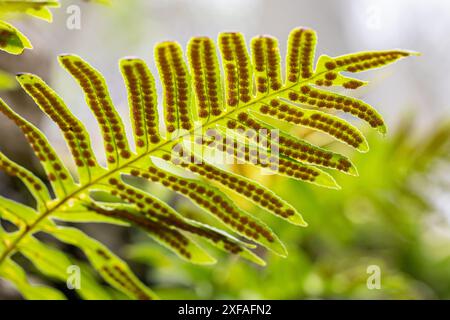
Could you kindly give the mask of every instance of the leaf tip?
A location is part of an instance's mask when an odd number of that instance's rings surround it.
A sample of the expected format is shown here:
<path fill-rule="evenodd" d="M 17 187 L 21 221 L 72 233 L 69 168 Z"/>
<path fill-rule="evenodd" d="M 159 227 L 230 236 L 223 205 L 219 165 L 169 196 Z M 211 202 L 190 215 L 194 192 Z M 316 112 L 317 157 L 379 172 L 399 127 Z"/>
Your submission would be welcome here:
<path fill-rule="evenodd" d="M 378 132 L 384 136 L 387 134 L 387 126 L 383 124 L 384 125 L 379 126 L 377 129 Z"/>
<path fill-rule="evenodd" d="M 288 221 L 292 224 L 303 227 L 309 226 L 308 225 L 301 215 L 300 213 L 296 212 L 294 215 L 288 218 Z"/>
<path fill-rule="evenodd" d="M 344 173 L 346 173 L 352 176 L 358 177 L 359 175 L 359 173 L 356 166 L 352 163 L 351 164 L 351 165 L 349 169 Z"/>
<path fill-rule="evenodd" d="M 366 139 L 364 139 L 362 143 L 357 147 L 357 150 L 361 153 L 366 153 L 368 152 L 370 148 L 369 149 L 369 145 Z"/>

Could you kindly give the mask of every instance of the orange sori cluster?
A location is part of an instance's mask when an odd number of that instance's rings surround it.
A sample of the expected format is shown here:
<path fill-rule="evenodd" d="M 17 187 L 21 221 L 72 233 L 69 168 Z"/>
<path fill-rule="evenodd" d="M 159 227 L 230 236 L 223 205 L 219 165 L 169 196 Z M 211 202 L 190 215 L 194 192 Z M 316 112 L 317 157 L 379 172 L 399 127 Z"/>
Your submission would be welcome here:
<path fill-rule="evenodd" d="M 336 161 L 332 159 L 333 155 L 331 152 L 310 146 L 309 144 L 302 141 L 281 136 L 275 136 L 278 140 L 278 145 L 275 141 L 275 138 L 269 128 L 265 128 L 271 136 L 271 147 L 278 147 L 279 153 L 294 159 L 313 164 L 321 165 L 325 167 L 337 168 L 339 170 L 348 171 L 352 165 L 346 158 L 340 158 Z M 229 120 L 227 123 L 228 128 L 244 130 L 248 128 L 258 131 L 264 127 L 252 118 L 248 117 L 246 113 L 241 113 L 239 116 L 240 121 L 245 125 L 237 125 L 235 120 Z M 254 140 L 258 139 L 255 135 Z"/>
<path fill-rule="evenodd" d="M 200 118 L 206 118 L 211 114 L 218 117 L 221 113 L 221 108 L 219 96 L 220 79 L 220 75 L 218 71 L 218 67 L 215 54 L 215 47 L 213 42 L 211 39 L 204 37 L 200 37 L 192 39 L 192 44 L 190 45 L 189 58 L 191 66 L 191 71 L 193 76 L 195 93 L 198 101 L 199 112 L 198 114 Z"/>
<path fill-rule="evenodd" d="M 273 37 L 262 36 L 255 39 L 252 43 L 252 49 L 254 60 L 254 66 L 256 71 L 264 73 L 256 78 L 257 87 L 257 91 L 261 93 L 265 93 L 269 91 L 269 88 L 275 91 L 280 89 L 282 85 L 280 81 L 280 61 L 277 41 Z"/>
<path fill-rule="evenodd" d="M 226 87 L 227 105 L 234 107 L 238 105 L 240 101 L 245 103 L 251 100 L 251 68 L 245 43 L 242 35 L 238 33 L 225 33 L 221 35 L 220 42 L 220 49 L 225 63 L 224 67 L 226 80 Z"/>
<path fill-rule="evenodd" d="M 312 77 L 312 65 L 314 50 L 314 42 L 315 36 L 314 31 L 309 29 L 299 28 L 292 31 L 289 37 L 288 50 L 288 80 L 291 82 L 296 82 L 300 77 L 304 79 Z"/>
<path fill-rule="evenodd" d="M 192 128 L 192 124 L 189 114 L 189 99 L 190 89 L 188 81 L 188 76 L 185 64 L 183 60 L 181 48 L 178 44 L 169 42 L 171 43 L 162 43 L 156 47 L 156 58 L 164 90 L 165 118 L 167 125 L 167 131 L 171 133 L 178 129 L 188 130 Z M 176 126 L 177 121 L 180 121 L 181 128 Z"/>
<path fill-rule="evenodd" d="M 127 64 L 122 67 L 129 95 L 131 106 L 130 110 L 133 123 L 135 136 L 139 138 L 136 139 L 136 145 L 139 147 L 143 147 L 147 143 L 157 144 L 160 140 L 157 125 L 157 108 L 155 96 L 156 92 L 153 83 L 153 78 L 144 62 L 134 59 L 132 64 Z M 147 141 L 142 140 L 147 138 Z"/>
<path fill-rule="evenodd" d="M 49 180 L 54 181 L 58 178 L 65 181 L 68 177 L 64 171 L 62 165 L 60 161 L 57 157 L 54 151 L 49 144 L 43 137 L 36 129 L 36 128 L 1 103 L 0 104 L 0 111 L 10 119 L 21 129 L 31 146 L 39 160 L 44 163 L 47 162 L 52 166 L 52 171 L 48 175 Z"/>
<path fill-rule="evenodd" d="M 314 79 L 316 79 L 314 83 L 318 86 L 328 86 L 328 87 L 333 85 L 335 80 L 339 77 L 338 72 L 329 71 L 322 74 L 320 74 Z M 356 79 L 352 79 L 342 83 L 342 86 L 347 89 L 356 89 L 361 86 L 365 83 L 361 81 Z M 335 64 L 334 63 L 334 62 L 326 62 L 325 65 Z"/>
<path fill-rule="evenodd" d="M 315 83 L 318 86 L 326 86 L 328 87 L 333 85 L 333 81 L 337 78 L 337 73 L 332 72 L 328 72 L 316 78 Z M 348 86 L 348 84 L 345 85 Z"/>
<path fill-rule="evenodd" d="M 392 51 L 379 52 L 369 53 L 362 53 L 346 56 L 347 57 L 336 58 L 332 61 L 325 63 L 325 67 L 329 70 L 333 70 L 336 68 L 343 69 L 350 72 L 358 72 L 373 68 L 379 67 L 396 60 L 402 57 L 408 56 L 410 53 L 399 51 L 394 50 Z"/>
<path fill-rule="evenodd" d="M 275 239 L 271 231 L 266 229 L 265 227 L 254 221 L 250 217 L 242 215 L 231 201 L 212 189 L 207 189 L 200 183 L 194 180 L 190 180 L 172 175 L 152 166 L 148 169 L 148 173 L 142 174 L 141 176 L 155 182 L 158 182 L 170 189 L 180 193 L 191 199 L 200 206 L 205 208 L 223 222 L 239 232 L 239 233 L 257 241 L 261 235 L 263 237 L 272 243 Z M 185 162 L 180 163 L 175 159 L 171 159 L 171 155 L 165 155 L 164 160 L 169 161 L 175 160 L 173 163 L 182 165 L 183 167 L 189 164 Z"/>
<path fill-rule="evenodd" d="M 90 147 L 89 139 L 86 134 L 78 119 L 74 117 L 55 95 L 45 86 L 39 83 L 32 84 L 28 83 L 24 85 L 25 90 L 36 100 L 36 102 L 44 111 L 59 127 L 63 133 L 75 162 L 77 167 L 83 167 L 85 166 L 92 167 L 96 166 L 96 162 L 95 157 Z"/>
<path fill-rule="evenodd" d="M 103 135 L 108 164 L 117 162 L 117 158 L 115 145 L 119 150 L 120 156 L 127 160 L 131 156 L 126 139 L 126 136 L 122 127 L 120 119 L 112 104 L 109 100 L 109 94 L 103 80 L 99 74 L 84 61 L 78 60 L 72 62 L 70 57 L 61 56 L 61 62 L 64 66 L 79 83 L 86 95 L 87 101 L 98 122 Z"/>
<path fill-rule="evenodd" d="M 123 271 L 119 265 L 108 266 L 110 265 L 105 265 L 100 268 L 105 274 L 116 282 L 121 286 L 127 290 L 131 292 L 140 300 L 151 300 L 152 298 L 135 284 L 133 279 L 129 277 L 127 273 Z"/>
<path fill-rule="evenodd" d="M 278 119 L 286 121 L 290 123 L 307 126 L 327 133 L 333 136 L 337 139 L 341 140 L 356 148 L 363 142 L 363 140 L 359 132 L 358 132 L 348 125 L 339 121 L 324 113 L 318 112 L 313 112 L 307 116 L 297 107 L 289 107 L 287 104 L 281 103 L 277 100 L 273 99 L 270 103 L 271 104 L 263 105 L 259 109 L 261 113 L 270 115 Z"/>
<path fill-rule="evenodd" d="M 356 99 L 351 99 L 337 94 L 316 89 L 306 86 L 302 86 L 299 93 L 295 92 L 291 92 L 289 95 L 289 99 L 294 102 L 298 102 L 312 106 L 316 106 L 320 108 L 334 109 L 349 113 L 369 123 L 371 127 L 378 127 L 384 124 L 380 116 L 370 106 L 363 102 Z"/>
<path fill-rule="evenodd" d="M 173 209 L 158 200 L 152 198 L 142 192 L 126 186 L 115 178 L 110 178 L 109 183 L 117 189 L 112 190 L 112 194 L 128 202 L 136 205 L 140 210 L 146 210 L 141 212 L 150 218 L 156 219 L 168 227 L 174 226 L 185 231 L 207 238 L 216 243 L 220 241 L 224 243 L 224 248 L 232 253 L 237 253 L 243 250 L 237 244 L 232 242 L 225 236 L 212 230 L 204 229 L 198 227 L 190 224 L 184 221 L 171 212 Z M 151 180 L 151 176 L 147 173 L 137 169 L 133 169 L 130 173 L 134 176 L 141 177 Z"/>

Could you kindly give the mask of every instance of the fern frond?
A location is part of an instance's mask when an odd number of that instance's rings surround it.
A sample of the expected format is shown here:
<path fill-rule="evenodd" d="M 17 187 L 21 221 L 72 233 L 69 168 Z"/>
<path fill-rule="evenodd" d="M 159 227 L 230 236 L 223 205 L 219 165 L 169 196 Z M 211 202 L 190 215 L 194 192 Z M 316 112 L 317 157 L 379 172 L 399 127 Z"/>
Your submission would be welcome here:
<path fill-rule="evenodd" d="M 121 60 L 119 66 L 127 91 L 135 148 L 130 147 L 122 121 L 111 100 L 106 83 L 101 73 L 80 57 L 73 55 L 60 55 L 59 62 L 79 84 L 101 131 L 107 162 L 106 168 L 98 163 L 91 146 L 91 138 L 84 126 L 72 113 L 55 91 L 36 75 L 19 74 L 17 80 L 45 114 L 57 124 L 66 141 L 75 164 L 76 172 L 71 173 L 41 131 L 12 110 L 4 101 L 0 100 L 0 111 L 15 123 L 25 135 L 42 165 L 49 181 L 48 186 L 29 171 L 0 153 L 0 168 L 21 180 L 36 199 L 35 208 L 0 197 L 0 217 L 16 226 L 17 230 L 9 233 L 0 228 L 0 276 L 10 280 L 28 298 L 40 298 L 37 289 L 30 285 L 22 268 L 12 260 L 13 255 L 20 252 L 46 277 L 64 282 L 64 269 L 73 261 L 71 257 L 34 236 L 39 232 L 44 232 L 63 242 L 80 248 L 101 277 L 113 287 L 135 299 L 151 299 L 157 297 L 133 273 L 126 263 L 104 246 L 78 229 L 61 226 L 56 222 L 100 222 L 140 228 L 151 237 L 186 261 L 199 264 L 210 264 L 216 261 L 200 246 L 203 240 L 228 253 L 239 256 L 264 266 L 264 261 L 252 251 L 258 244 L 282 256 L 288 255 L 284 245 L 268 225 L 236 204 L 228 193 L 233 193 L 286 221 L 299 226 L 307 225 L 298 210 L 261 184 L 220 166 L 230 161 L 258 167 L 267 172 L 329 188 L 339 188 L 333 177 L 322 168 L 357 176 L 357 170 L 348 158 L 278 129 L 280 122 L 306 127 L 323 132 L 361 152 L 368 151 L 367 141 L 358 129 L 336 115 L 325 113 L 329 108 L 349 113 L 367 122 L 381 133 L 385 133 L 385 124 L 374 108 L 359 100 L 317 88 L 334 85 L 353 89 L 366 83 L 341 75 L 342 71 L 355 72 L 376 68 L 412 54 L 401 50 L 352 54 L 334 58 L 322 56 L 314 68 L 316 33 L 308 28 L 296 28 L 289 36 L 286 64 L 286 81 L 281 80 L 281 62 L 277 40 L 269 36 L 260 36 L 251 40 L 251 54 L 247 50 L 243 35 L 239 33 L 224 33 L 219 35 L 218 44 L 222 57 L 223 78 L 214 40 L 204 37 L 193 38 L 188 42 L 186 62 L 180 45 L 174 42 L 164 42 L 156 45 L 154 54 L 163 90 L 163 112 L 164 124 L 160 124 L 155 79 L 145 62 L 138 58 L 128 57 Z M 156 183 L 188 199 L 199 208 L 199 212 L 211 215 L 221 227 L 215 227 L 185 216 L 138 184 L 134 184 L 135 179 Z M 42 291 L 51 298 L 65 298 L 49 287 Z M 97 298 L 91 292 L 81 291 L 80 296 L 87 298 Z M 222 156 L 224 163 L 214 162 Z M 94 289 L 102 298 L 106 294 Z M 51 265 L 49 261 L 58 261 L 57 265 Z M 96 280 L 90 277 L 93 288 Z"/>

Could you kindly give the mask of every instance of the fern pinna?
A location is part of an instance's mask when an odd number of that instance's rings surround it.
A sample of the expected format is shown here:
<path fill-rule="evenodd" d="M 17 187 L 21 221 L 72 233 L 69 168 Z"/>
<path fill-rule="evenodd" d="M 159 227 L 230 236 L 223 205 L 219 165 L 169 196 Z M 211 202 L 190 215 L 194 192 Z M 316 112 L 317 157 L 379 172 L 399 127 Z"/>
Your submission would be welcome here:
<path fill-rule="evenodd" d="M 76 175 L 70 172 L 41 131 L 17 114 L 1 100 L 0 110 L 22 130 L 38 157 L 48 177 L 48 185 L 1 153 L 0 165 L 5 172 L 22 180 L 37 201 L 35 209 L 0 197 L 1 218 L 18 227 L 13 233 L 1 230 L 0 255 L 0 276 L 11 281 L 26 298 L 64 298 L 61 293 L 50 287 L 34 287 L 28 281 L 24 269 L 11 257 L 20 252 L 41 272 L 50 278 L 65 281 L 72 258 L 36 237 L 36 233 L 46 233 L 63 242 L 81 248 L 96 271 L 113 287 L 133 298 L 148 299 L 156 297 L 132 272 L 126 263 L 101 244 L 78 229 L 59 222 L 101 222 L 136 226 L 185 260 L 200 264 L 210 264 L 216 261 L 193 240 L 207 240 L 220 249 L 263 265 L 264 261 L 251 250 L 258 244 L 282 256 L 288 255 L 285 248 L 272 230 L 259 219 L 239 208 L 229 197 L 228 192 L 235 192 L 269 212 L 291 223 L 301 226 L 307 226 L 298 211 L 267 188 L 254 181 L 220 167 L 204 155 L 203 151 L 216 149 L 234 159 L 294 179 L 330 188 L 338 187 L 332 177 L 320 168 L 325 168 L 356 175 L 356 170 L 347 157 L 319 147 L 281 131 L 272 130 L 283 122 L 318 130 L 362 152 L 369 150 L 365 138 L 357 128 L 327 111 L 341 111 L 362 119 L 381 133 L 386 133 L 386 128 L 382 118 L 371 106 L 359 100 L 326 90 L 333 85 L 355 90 L 366 83 L 340 73 L 353 73 L 381 67 L 413 53 L 400 50 L 364 52 L 335 57 L 321 56 L 314 69 L 316 34 L 312 29 L 298 28 L 290 32 L 287 49 L 285 78 L 282 82 L 280 57 L 277 40 L 269 36 L 259 36 L 251 39 L 251 57 L 247 49 L 243 35 L 239 33 L 221 33 L 218 39 L 223 71 L 222 77 L 214 41 L 205 37 L 192 38 L 187 45 L 187 65 L 181 47 L 175 42 L 164 42 L 156 45 L 154 54 L 163 89 L 164 132 L 160 130 L 155 80 L 144 61 L 137 58 L 125 58 L 120 61 L 120 68 L 127 90 L 136 151 L 130 148 L 122 121 L 111 100 L 102 74 L 76 55 L 61 55 L 59 61 L 81 86 L 88 105 L 98 121 L 104 143 L 107 165 L 99 164 L 91 146 L 90 137 L 83 124 L 74 116 L 61 98 L 37 75 L 19 74 L 16 79 L 42 110 L 57 124 L 65 138 L 76 166 Z M 147 191 L 132 184 L 125 176 L 132 176 L 157 183 L 189 199 L 206 213 L 210 214 L 235 235 L 186 217 Z M 78 292 L 84 298 L 94 298 L 96 279 L 83 268 L 87 283 Z M 254 132 L 269 132 L 264 138 Z M 231 131 L 238 139 L 228 139 Z"/>

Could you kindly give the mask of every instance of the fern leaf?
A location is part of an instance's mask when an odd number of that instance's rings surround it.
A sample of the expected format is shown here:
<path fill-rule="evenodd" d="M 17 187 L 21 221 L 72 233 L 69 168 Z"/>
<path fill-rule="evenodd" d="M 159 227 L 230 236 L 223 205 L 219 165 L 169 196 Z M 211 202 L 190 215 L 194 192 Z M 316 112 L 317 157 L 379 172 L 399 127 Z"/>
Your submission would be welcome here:
<path fill-rule="evenodd" d="M 32 46 L 27 37 L 24 35 L 17 29 L 13 26 L 5 22 L 0 20 L 0 49 L 5 51 L 11 54 L 17 55 L 22 53 L 26 49 L 31 49 Z"/>
<path fill-rule="evenodd" d="M 36 156 L 41 162 L 54 191 L 58 197 L 66 196 L 75 186 L 74 182 L 69 172 L 43 133 L 38 129 L 12 110 L 1 98 L 0 100 L 0 111 L 6 116 L 17 124 L 27 139 L 34 151 Z M 38 186 L 38 181 L 35 187 L 39 189 L 44 189 L 43 185 Z"/>
<path fill-rule="evenodd" d="M 169 137 L 178 135 L 180 130 L 188 130 L 193 129 L 191 103 L 191 98 L 190 77 L 188 73 L 186 64 L 183 58 L 182 50 L 179 44 L 171 42 L 159 43 L 155 48 L 155 57 L 161 80 L 163 87 L 163 98 L 164 116 L 167 132 L 170 134 Z"/>
<path fill-rule="evenodd" d="M 308 86 L 303 86 L 298 90 L 293 90 L 283 96 L 286 99 L 295 104 L 296 103 L 314 108 L 329 109 L 340 111 L 350 114 L 357 117 L 362 120 L 366 121 L 372 127 L 376 129 L 382 134 L 386 134 L 386 127 L 383 119 L 379 113 L 371 106 L 353 97 L 348 97 L 335 93 L 322 90 Z M 330 123 L 330 127 L 338 128 L 340 127 L 336 127 L 337 122 Z M 307 119 L 302 118 L 299 123 L 301 123 Z"/>
<path fill-rule="evenodd" d="M 21 267 L 13 261 L 9 259 L 5 260 L 0 267 L 0 277 L 7 279 L 14 284 L 23 295 L 26 299 L 33 300 L 65 300 L 65 296 L 57 290 L 50 287 L 39 285 L 32 285 L 27 278 L 25 272 L 22 267 Z"/>
<path fill-rule="evenodd" d="M 215 46 L 213 41 L 206 37 L 197 37 L 190 40 L 187 47 L 188 56 L 191 74 L 193 75 L 193 90 L 195 94 L 195 99 L 198 112 L 198 118 L 208 120 L 212 117 L 216 117 L 222 114 L 225 110 L 223 104 L 223 92 L 219 65 L 217 57 L 215 53 Z"/>
<path fill-rule="evenodd" d="M 333 58 L 323 55 L 314 68 L 314 55 L 317 38 L 314 31 L 306 28 L 296 28 L 289 36 L 286 63 L 286 81 L 281 80 L 281 63 L 277 40 L 269 36 L 258 36 L 251 40 L 251 53 L 247 51 L 243 35 L 239 33 L 221 33 L 217 42 L 221 55 L 221 66 L 214 41 L 205 37 L 195 37 L 187 44 L 187 62 L 178 43 L 167 41 L 156 45 L 154 55 L 163 90 L 162 102 L 164 123 L 160 124 L 155 79 L 146 63 L 138 58 L 130 57 L 120 60 L 119 66 L 127 91 L 135 147 L 135 152 L 130 148 L 122 121 L 110 97 L 106 83 L 101 73 L 80 57 L 73 55 L 60 55 L 59 62 L 79 84 L 89 107 L 97 121 L 102 135 L 107 162 L 106 168 L 98 163 L 91 146 L 90 136 L 84 126 L 72 113 L 61 97 L 36 75 L 19 73 L 17 80 L 45 114 L 57 124 L 66 141 L 77 171 L 72 175 L 42 132 L 11 109 L 4 101 L 0 99 L 0 111 L 21 129 L 41 163 L 50 183 L 44 183 L 28 170 L 0 153 L 0 169 L 22 181 L 36 200 L 36 207 L 28 206 L 0 197 L 0 217 L 16 226 L 17 231 L 7 232 L 0 227 L 0 276 L 11 280 L 26 298 L 40 298 L 37 289 L 29 284 L 24 270 L 10 258 L 20 252 L 46 277 L 64 282 L 64 269 L 75 259 L 35 237 L 41 231 L 82 250 L 97 273 L 112 287 L 135 299 L 153 299 L 157 296 L 137 278 L 127 264 L 102 244 L 77 229 L 57 225 L 54 221 L 77 222 L 100 222 L 140 228 L 152 238 L 184 260 L 199 264 L 210 264 L 216 261 L 200 244 L 205 241 L 228 253 L 264 266 L 264 261 L 252 251 L 258 244 L 282 256 L 288 255 L 285 247 L 274 231 L 252 212 L 246 212 L 230 198 L 229 193 L 234 193 L 283 220 L 299 226 L 307 225 L 301 214 L 291 205 L 260 183 L 221 167 L 229 161 L 259 167 L 266 172 L 329 188 L 339 188 L 333 177 L 322 168 L 357 176 L 357 170 L 348 158 L 278 129 L 280 122 L 306 127 L 326 133 L 336 140 L 347 144 L 362 152 L 368 151 L 367 141 L 358 129 L 336 115 L 330 115 L 325 111 L 333 109 L 349 113 L 367 122 L 383 134 L 386 127 L 381 117 L 374 108 L 359 100 L 316 87 L 336 85 L 354 89 L 367 83 L 342 75 L 341 71 L 358 72 L 382 66 L 414 53 L 399 50 L 353 54 Z M 217 220 L 219 228 L 185 216 L 138 184 L 133 184 L 138 179 L 158 184 L 188 199 L 199 208 L 199 214 L 209 214 Z M 97 287 L 96 277 L 87 275 L 89 287 L 101 297 L 109 295 Z M 51 298 L 64 298 L 59 292 L 45 287 L 42 291 Z M 85 298 L 96 298 L 87 290 L 78 293 Z M 225 163 L 213 162 L 221 157 Z"/>
<path fill-rule="evenodd" d="M 368 145 L 366 140 L 361 132 L 357 128 L 338 117 L 319 111 L 302 108 L 295 106 L 291 106 L 273 99 L 270 104 L 261 105 L 260 113 L 279 120 L 296 125 L 299 125 L 326 133 L 338 140 L 357 149 L 359 152 L 368 152 Z"/>
<path fill-rule="evenodd" d="M 0 152 L 0 169 L 1 169 L 11 176 L 19 178 L 24 184 L 31 193 L 35 199 L 37 203 L 38 208 L 41 209 L 46 208 L 48 203 L 51 199 L 49 191 L 43 182 L 33 174 L 33 173 L 19 165 L 5 156 L 4 154 Z"/>
<path fill-rule="evenodd" d="M 287 220 L 292 223 L 297 225 L 306 226 L 306 223 L 296 209 L 287 203 L 277 195 L 267 188 L 250 179 L 244 177 L 215 167 L 209 163 L 203 162 L 199 164 L 190 164 L 185 167 L 192 172 L 210 181 L 214 181 L 234 192 L 245 197 L 257 205 L 267 210 L 271 213 L 277 216 Z"/>
<path fill-rule="evenodd" d="M 86 130 L 83 124 L 72 114 L 63 101 L 43 80 L 36 76 L 31 74 L 21 74 L 17 76 L 18 81 L 24 89 L 33 99 L 43 112 L 47 114 L 58 126 L 62 132 L 67 143 L 77 168 L 79 179 L 82 184 L 90 181 L 98 174 L 102 171 L 99 164 L 98 164 L 91 146 L 89 135 Z"/>
<path fill-rule="evenodd" d="M 119 115 L 113 105 L 104 79 L 100 72 L 93 68 L 86 62 L 77 56 L 71 55 L 59 56 L 60 63 L 76 80 L 84 91 L 87 104 L 90 108 L 99 124 L 101 132 L 103 136 L 105 151 L 107 156 L 108 168 L 115 168 L 125 161 L 130 159 L 131 155 L 123 124 Z"/>
<path fill-rule="evenodd" d="M 248 103 L 252 98 L 253 88 L 252 68 L 249 56 L 243 35 L 239 33 L 223 33 L 219 35 L 219 46 L 223 61 L 223 66 L 226 80 L 225 85 L 226 106 L 229 108 L 236 107 L 240 105 Z"/>
<path fill-rule="evenodd" d="M 189 198 L 200 207 L 204 209 L 214 217 L 226 225 L 235 232 L 248 239 L 262 244 L 282 256 L 287 255 L 283 245 L 270 228 L 262 222 L 236 206 L 230 198 L 218 189 L 201 181 L 180 177 L 152 166 L 145 173 L 135 169 L 134 174 L 158 183 Z"/>
<path fill-rule="evenodd" d="M 268 156 L 264 149 L 260 152 L 259 146 L 248 139 L 245 134 L 241 134 L 238 130 L 235 135 L 245 140 L 246 143 L 224 137 L 224 130 L 220 131 L 214 130 L 207 130 L 205 139 L 201 143 L 210 149 L 215 148 L 218 152 L 225 153 L 225 158 L 229 155 L 236 160 L 237 163 L 244 163 L 256 166 L 271 173 L 277 174 L 289 177 L 293 179 L 315 184 L 319 186 L 331 188 L 339 188 L 332 176 L 314 166 L 306 165 L 294 159 L 282 154 L 278 157 L 274 157 Z"/>
<path fill-rule="evenodd" d="M 131 297 L 144 300 L 155 299 L 156 295 L 141 282 L 137 278 L 132 272 L 125 262 L 115 255 L 108 249 L 97 241 L 89 237 L 78 229 L 58 227 L 54 227 L 46 230 L 58 239 L 66 243 L 79 247 L 84 252 L 95 269 L 100 273 L 104 280 L 117 289 L 127 294 Z"/>
<path fill-rule="evenodd" d="M 246 133 L 246 138 L 250 139 L 257 144 L 258 137 L 255 133 L 251 137 L 247 134 L 250 132 L 256 132 L 261 129 L 270 133 L 268 138 L 272 147 L 282 154 L 294 160 L 304 163 L 338 170 L 351 175 L 357 175 L 357 170 L 348 158 L 340 154 L 332 152 L 311 144 L 304 140 L 298 139 L 285 132 L 281 131 L 274 133 L 275 128 L 263 120 L 255 118 L 251 118 L 243 114 L 239 117 L 237 121 L 231 120 L 227 122 L 227 128 L 232 129 L 239 130 Z M 260 110 L 258 114 L 264 115 L 265 109 Z"/>
<path fill-rule="evenodd" d="M 84 299 L 101 299 L 110 298 L 109 294 L 100 288 L 96 279 L 88 275 L 86 270 L 83 270 L 80 266 L 79 262 L 73 261 L 65 254 L 59 250 L 41 242 L 34 238 L 30 237 L 21 242 L 19 246 L 20 251 L 27 259 L 31 261 L 36 268 L 43 274 L 51 279 L 63 282 L 67 282 L 68 272 L 72 266 L 77 265 L 80 269 L 80 278 L 82 282 L 77 290 L 78 294 Z"/>
<path fill-rule="evenodd" d="M 135 208 L 121 204 L 109 204 L 101 203 L 109 209 L 113 209 L 108 212 L 102 208 L 92 208 L 98 213 L 107 216 L 114 217 L 138 226 L 151 233 L 151 236 L 157 237 L 159 242 L 164 242 L 165 246 L 172 250 L 183 259 L 200 264 L 209 264 L 215 261 L 193 243 L 191 247 L 195 249 L 194 252 L 189 249 L 187 245 L 193 242 L 190 239 L 175 231 L 179 230 L 197 236 L 210 242 L 218 248 L 234 254 L 238 253 L 242 256 L 250 260 L 259 264 L 263 264 L 262 260 L 246 249 L 250 246 L 237 240 L 225 232 L 219 232 L 213 228 L 202 224 L 199 222 L 187 219 L 165 203 L 149 194 L 131 186 L 123 183 L 113 178 L 110 182 L 113 188 L 106 188 L 105 191 L 109 191 L 113 195 L 130 204 L 135 205 Z M 183 238 L 183 242 L 176 239 L 176 243 L 181 245 L 174 245 L 166 239 L 161 239 L 161 235 L 168 234 L 172 238 L 174 233 L 177 238 Z M 140 175 L 140 171 L 132 168 L 131 173 L 136 176 Z M 145 173 L 141 177 L 151 178 L 153 182 L 156 179 L 149 175 Z M 166 228 L 162 230 L 158 225 Z"/>
<path fill-rule="evenodd" d="M 309 79 L 313 74 L 313 60 L 314 58 L 317 39 L 315 31 L 307 28 L 298 28 L 291 31 L 288 40 L 288 46 L 286 60 L 286 84 L 293 84 L 298 83 L 299 79 Z"/>
<path fill-rule="evenodd" d="M 0 13 L 25 13 L 31 16 L 50 22 L 52 21 L 52 15 L 49 9 L 51 7 L 55 8 L 60 6 L 59 1 L 53 0 L 0 0 Z"/>
<path fill-rule="evenodd" d="M 59 7 L 60 5 L 58 1 L 54 0 L 47 1 L 43 0 L 0 0 L 0 15 L 11 13 L 24 13 L 37 18 L 50 22 L 52 21 L 52 14 L 49 8 L 52 7 Z M 22 34 L 18 29 L 4 21 L 0 20 L 0 49 L 14 55 L 19 55 L 26 49 L 31 49 L 32 46 L 27 37 Z"/>
<path fill-rule="evenodd" d="M 254 67 L 255 75 L 256 90 L 259 95 L 262 95 L 276 91 L 281 88 L 282 84 L 281 75 L 281 68 L 280 55 L 278 46 L 278 42 L 275 38 L 267 36 L 262 36 L 251 39 L 252 62 Z"/>
<path fill-rule="evenodd" d="M 140 59 L 126 58 L 120 61 L 120 68 L 127 88 L 130 111 L 130 116 L 133 128 L 135 143 L 138 153 L 148 151 L 149 147 L 156 144 L 162 140 L 159 131 L 159 123 L 157 111 L 157 98 L 154 78 L 144 61 Z"/>

